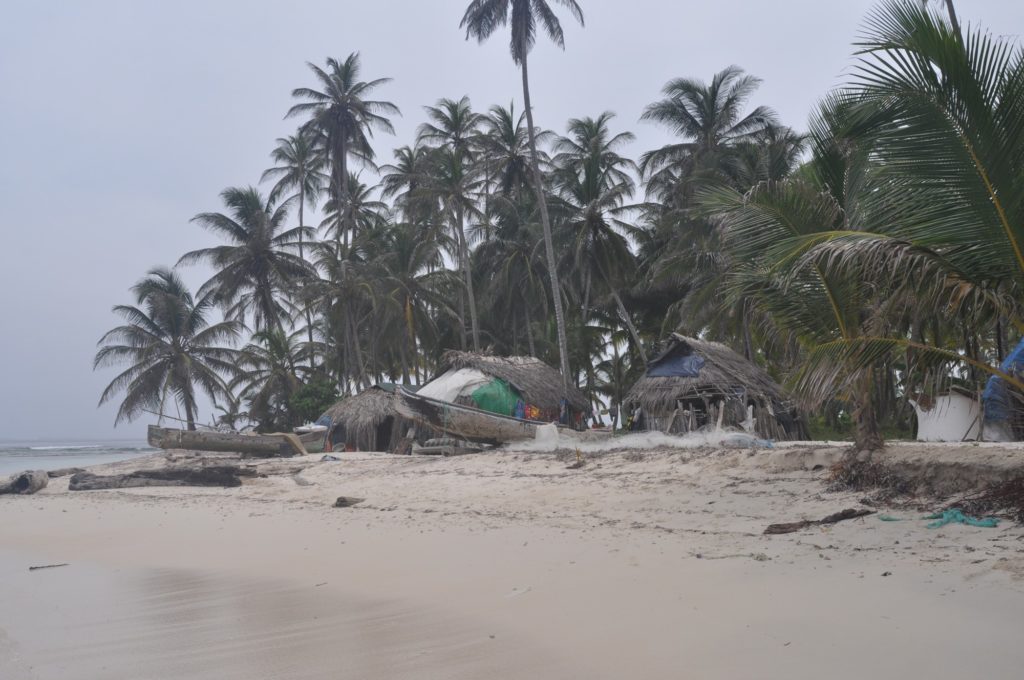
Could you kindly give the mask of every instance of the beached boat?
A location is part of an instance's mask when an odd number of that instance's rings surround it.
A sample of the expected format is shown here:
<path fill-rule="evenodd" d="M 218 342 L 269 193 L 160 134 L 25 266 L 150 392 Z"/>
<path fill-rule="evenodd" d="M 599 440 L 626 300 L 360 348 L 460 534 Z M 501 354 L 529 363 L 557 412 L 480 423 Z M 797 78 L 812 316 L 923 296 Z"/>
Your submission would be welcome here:
<path fill-rule="evenodd" d="M 395 409 L 404 417 L 438 431 L 470 441 L 491 444 L 535 439 L 537 427 L 548 423 L 502 415 L 469 406 L 457 404 L 421 395 L 403 387 L 398 387 Z"/>
<path fill-rule="evenodd" d="M 229 432 L 183 430 L 150 425 L 148 428 L 147 439 L 150 446 L 163 449 L 183 449 L 214 452 L 233 452 L 254 457 L 289 457 L 297 455 L 305 455 L 307 451 L 298 436 L 293 434 L 244 434 Z"/>

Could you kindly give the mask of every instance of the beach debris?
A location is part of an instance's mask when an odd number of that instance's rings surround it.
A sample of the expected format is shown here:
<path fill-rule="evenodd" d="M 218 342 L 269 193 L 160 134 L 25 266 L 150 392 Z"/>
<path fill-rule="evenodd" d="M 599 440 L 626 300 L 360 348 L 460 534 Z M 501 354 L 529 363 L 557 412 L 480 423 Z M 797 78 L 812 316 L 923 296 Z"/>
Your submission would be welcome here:
<path fill-rule="evenodd" d="M 892 572 L 890 571 L 886 571 L 881 574 L 882 577 L 887 577 L 892 575 Z"/>
<path fill-rule="evenodd" d="M 45 471 L 37 470 L 31 470 L 13 475 L 5 482 L 0 482 L 0 494 L 17 494 L 24 495 L 33 494 L 47 486 L 49 478 Z"/>
<path fill-rule="evenodd" d="M 322 455 L 321 462 L 340 462 L 341 458 L 330 454 Z"/>
<path fill-rule="evenodd" d="M 575 451 L 576 457 L 576 461 L 565 468 L 567 469 L 579 469 L 585 466 L 585 461 L 582 456 L 581 450 L 577 447 Z"/>
<path fill-rule="evenodd" d="M 819 520 L 804 520 L 796 522 L 771 524 L 762 532 L 767 535 L 782 534 L 792 533 L 814 525 L 820 525 L 833 524 L 842 521 L 866 516 L 875 513 L 875 510 L 861 509 L 845 509 L 827 516 Z"/>
<path fill-rule="evenodd" d="M 965 515 L 961 509 L 957 508 L 953 508 L 926 516 L 922 519 L 927 519 L 936 520 L 926 525 L 928 529 L 933 529 L 942 527 L 951 523 L 958 523 L 977 527 L 990 528 L 998 527 L 999 519 L 995 517 L 987 517 L 981 518 Z"/>
<path fill-rule="evenodd" d="M 294 474 L 291 478 L 297 485 L 302 486 L 310 486 L 314 485 L 314 483 L 304 478 L 297 474 Z"/>
<path fill-rule="evenodd" d="M 68 468 L 64 468 L 48 471 L 47 474 L 50 479 L 59 478 L 75 474 L 79 472 L 84 472 L 84 468 L 73 467 Z"/>
<path fill-rule="evenodd" d="M 885 514 L 877 516 L 880 521 L 889 522 L 904 521 L 904 518 L 897 517 Z"/>
<path fill-rule="evenodd" d="M 979 493 L 961 500 L 957 505 L 966 513 L 977 515 L 991 514 L 997 512 L 1004 512 L 1019 523 L 1024 524 L 1024 476 L 1018 476 L 1007 480 L 989 485 Z"/>
<path fill-rule="evenodd" d="M 68 488 L 72 491 L 118 489 L 122 488 L 172 486 L 237 487 L 241 485 L 241 476 L 256 476 L 255 469 L 229 465 L 209 465 L 197 467 L 171 467 L 148 470 L 140 470 L 126 474 L 102 476 L 86 472 L 77 473 L 71 477 Z"/>
<path fill-rule="evenodd" d="M 57 564 L 53 564 L 33 566 L 29 566 L 29 571 L 44 569 L 56 568 L 58 567 L 69 566 L 69 563 L 61 563 Z"/>
<path fill-rule="evenodd" d="M 339 496 L 334 503 L 332 507 L 342 508 L 349 507 L 362 503 L 365 499 L 355 497 Z"/>

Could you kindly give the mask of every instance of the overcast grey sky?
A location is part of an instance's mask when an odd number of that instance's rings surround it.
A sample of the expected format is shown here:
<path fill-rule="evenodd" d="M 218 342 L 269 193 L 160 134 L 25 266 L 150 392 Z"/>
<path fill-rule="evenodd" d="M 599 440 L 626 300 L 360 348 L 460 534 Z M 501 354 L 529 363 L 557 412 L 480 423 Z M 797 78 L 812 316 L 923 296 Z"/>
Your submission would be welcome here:
<path fill-rule="evenodd" d="M 468 93 L 476 109 L 520 99 L 519 80 L 502 34 L 482 46 L 466 41 L 457 26 L 468 0 L 317 0 L 286 3 L 251 0 L 77 0 L 7 0 L 0 29 L 0 124 L 5 158 L 0 166 L 3 238 L 0 248 L 0 381 L 0 439 L 143 437 L 145 420 L 113 430 L 114 405 L 96 409 L 97 397 L 114 372 L 90 370 L 97 338 L 117 322 L 109 307 L 129 301 L 128 288 L 153 265 L 173 264 L 181 253 L 212 243 L 189 219 L 199 211 L 219 210 L 218 193 L 226 187 L 257 182 L 275 138 L 292 132 L 296 122 L 283 120 L 294 87 L 312 84 L 305 62 L 361 51 L 365 78 L 393 77 L 379 94 L 402 108 L 396 137 L 378 136 L 375 147 L 385 163 L 393 148 L 410 142 L 427 103 Z M 541 43 L 530 62 L 537 124 L 563 132 L 566 119 L 614 110 L 618 128 L 636 132 L 633 155 L 669 141 L 662 131 L 637 119 L 668 79 L 685 75 L 704 79 L 734 63 L 765 80 L 753 103 L 774 106 L 785 123 L 802 130 L 817 99 L 845 78 L 855 37 L 872 0 L 689 1 L 685 0 L 580 0 L 586 15 L 586 29 L 567 24 L 565 53 Z M 956 0 L 962 23 L 980 23 L 998 34 L 1024 34 L 1024 3 L 1019 0 Z M 203 282 L 203 271 L 185 271 L 192 286 Z"/>

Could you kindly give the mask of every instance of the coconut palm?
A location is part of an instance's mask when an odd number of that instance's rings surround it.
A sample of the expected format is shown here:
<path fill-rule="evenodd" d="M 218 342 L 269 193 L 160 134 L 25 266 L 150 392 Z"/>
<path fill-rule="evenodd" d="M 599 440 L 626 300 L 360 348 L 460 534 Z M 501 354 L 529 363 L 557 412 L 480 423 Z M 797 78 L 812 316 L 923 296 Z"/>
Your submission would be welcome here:
<path fill-rule="evenodd" d="M 511 29 L 510 49 L 514 63 L 520 67 L 530 150 L 533 181 L 541 218 L 558 337 L 560 364 L 564 391 L 568 392 L 570 375 L 567 336 L 554 248 L 543 180 L 540 169 L 529 87 L 528 56 L 535 43 L 538 23 L 555 44 L 564 49 L 564 34 L 559 20 L 548 0 L 471 0 L 459 26 L 466 29 L 467 38 L 474 37 L 479 42 L 485 41 L 500 27 L 510 23 Z M 555 0 L 555 4 L 565 7 L 580 24 L 584 23 L 582 10 L 576 0 Z"/>
<path fill-rule="evenodd" d="M 471 160 L 476 140 L 480 132 L 479 128 L 482 121 L 482 116 L 472 111 L 471 104 L 467 95 L 458 100 L 448 99 L 439 99 L 435 106 L 424 107 L 429 120 L 419 126 L 417 138 L 418 143 L 428 146 L 449 148 Z"/>
<path fill-rule="evenodd" d="M 466 156 L 453 147 L 442 147 L 432 152 L 427 175 L 420 190 L 422 198 L 439 207 L 439 214 L 449 225 L 458 249 L 457 260 L 463 276 L 470 319 L 473 351 L 480 351 L 479 327 L 475 294 L 466 229 L 466 220 L 482 215 L 475 202 L 483 184 L 479 168 L 469 162 Z"/>
<path fill-rule="evenodd" d="M 357 234 L 371 228 L 384 220 L 389 208 L 387 204 L 375 198 L 374 194 L 379 187 L 365 185 L 357 174 L 351 173 L 348 182 L 348 199 L 343 211 L 343 216 L 339 214 L 338 203 L 332 196 L 323 206 L 324 218 L 319 227 L 324 228 L 327 236 L 341 242 L 341 235 L 337 230 L 341 227 L 346 234 Z"/>
<path fill-rule="evenodd" d="M 284 431 L 298 424 L 291 411 L 290 400 L 302 384 L 300 376 L 304 369 L 297 364 L 301 351 L 297 334 L 288 335 L 282 330 L 274 329 L 255 333 L 250 342 L 238 352 L 237 373 L 230 386 L 237 396 L 248 401 L 248 416 L 257 422 L 261 430 Z"/>
<path fill-rule="evenodd" d="M 761 81 L 736 66 L 730 66 L 713 76 L 710 83 L 691 78 L 677 78 L 667 82 L 662 91 L 664 98 L 646 107 L 640 119 L 661 124 L 684 141 L 670 144 L 641 155 L 640 165 L 648 182 L 648 194 L 660 195 L 663 201 L 674 198 L 685 202 L 692 192 L 688 180 L 703 173 L 717 173 L 729 148 L 741 143 L 753 141 L 768 128 L 777 124 L 776 114 L 769 107 L 759 106 L 744 115 L 744 106 Z"/>
<path fill-rule="evenodd" d="M 317 134 L 319 142 L 331 162 L 332 191 L 336 204 L 342 207 L 337 214 L 339 240 L 346 233 L 342 225 L 346 222 L 349 198 L 349 156 L 371 165 L 375 155 L 370 142 L 375 129 L 395 134 L 388 116 L 400 115 L 400 109 L 391 102 L 367 99 L 374 90 L 389 82 L 390 78 L 360 81 L 361 65 L 358 53 L 352 53 L 343 62 L 328 57 L 325 69 L 308 62 L 321 89 L 299 88 L 292 91 L 292 97 L 306 100 L 292 106 L 287 116 L 308 116 L 306 126 Z"/>
<path fill-rule="evenodd" d="M 315 271 L 310 264 L 291 251 L 297 247 L 300 237 L 314 238 L 315 230 L 302 226 L 283 231 L 287 215 L 288 201 L 275 206 L 273 200 L 265 200 L 256 188 L 231 188 L 223 190 L 221 197 L 229 213 L 199 213 L 192 221 L 227 240 L 229 244 L 191 251 L 180 258 L 179 264 L 209 263 L 216 271 L 200 290 L 200 295 L 212 294 L 214 301 L 224 306 L 229 317 L 241 320 L 251 314 L 254 319 L 256 330 L 283 329 L 282 320 L 289 316 L 285 303 L 298 282 L 315 275 Z"/>
<path fill-rule="evenodd" d="M 412 147 L 404 146 L 394 150 L 395 163 L 381 166 L 381 196 L 386 199 L 393 198 L 395 207 L 399 208 L 407 221 L 416 222 L 424 218 L 426 212 L 417 209 L 423 207 L 415 202 L 415 198 L 419 196 L 418 188 L 427 172 L 429 149 L 418 144 Z"/>
<path fill-rule="evenodd" d="M 132 288 L 137 304 L 115 306 L 112 310 L 126 322 L 106 333 L 99 341 L 100 348 L 94 359 L 94 368 L 128 364 L 128 368 L 116 376 L 103 391 L 99 403 L 105 403 L 121 392 L 126 393 L 116 415 L 115 424 L 131 420 L 148 411 L 162 414 L 169 397 L 183 410 L 188 429 L 194 430 L 197 413 L 196 388 L 213 400 L 223 398 L 230 400 L 231 396 L 223 377 L 234 374 L 236 351 L 221 345 L 237 339 L 242 328 L 241 322 L 231 320 L 210 324 L 207 317 L 214 303 L 211 294 L 203 295 L 196 301 L 176 272 L 166 268 L 154 268 Z"/>
<path fill-rule="evenodd" d="M 304 208 L 308 205 L 315 208 L 321 189 L 329 183 L 329 178 L 324 174 L 325 160 L 316 145 L 314 135 L 308 130 L 300 129 L 296 134 L 277 140 L 277 145 L 270 155 L 277 165 L 264 171 L 260 181 L 274 180 L 275 182 L 268 199 L 275 202 L 283 196 L 295 192 L 285 200 L 295 199 L 298 206 L 298 222 L 300 227 L 306 226 L 304 220 Z M 308 342 L 311 348 L 314 342 L 310 310 L 307 305 L 304 310 L 308 332 Z M 298 255 L 300 259 L 305 259 L 303 232 L 298 233 Z M 310 357 L 311 365 L 316 359 L 311 353 Z"/>
<path fill-rule="evenodd" d="M 611 134 L 609 123 L 614 116 L 611 112 L 605 112 L 596 118 L 571 119 L 568 125 L 569 136 L 558 139 L 555 144 L 553 182 L 560 197 L 565 215 L 561 227 L 570 239 L 574 271 L 582 277 L 583 323 L 587 321 L 594 283 L 604 286 L 615 302 L 621 320 L 629 330 L 636 350 L 646 362 L 646 356 L 638 333 L 618 291 L 619 282 L 633 275 L 635 259 L 626 239 L 620 231 L 624 228 L 620 218 L 633 208 L 623 203 L 633 195 L 635 187 L 630 171 L 635 169 L 633 162 L 620 155 L 618 150 L 634 138 L 630 132 Z"/>

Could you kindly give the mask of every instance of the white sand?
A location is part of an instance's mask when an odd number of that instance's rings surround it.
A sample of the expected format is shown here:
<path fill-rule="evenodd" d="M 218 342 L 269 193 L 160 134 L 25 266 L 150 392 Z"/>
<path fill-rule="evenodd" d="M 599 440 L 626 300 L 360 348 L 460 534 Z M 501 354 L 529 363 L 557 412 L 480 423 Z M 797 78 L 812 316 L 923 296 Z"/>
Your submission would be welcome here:
<path fill-rule="evenodd" d="M 996 678 L 1020 678 L 1024 655 L 1024 530 L 1007 522 L 995 530 L 955 525 L 929 531 L 920 520 L 888 523 L 869 517 L 782 536 L 762 536 L 767 523 L 813 519 L 856 505 L 862 494 L 824 494 L 820 471 L 803 470 L 829 453 L 786 450 L 755 454 L 693 449 L 593 453 L 582 470 L 565 469 L 572 458 L 550 454 L 505 452 L 446 459 L 344 453 L 342 463 L 318 463 L 319 456 L 262 466 L 279 471 L 304 468 L 299 475 L 249 479 L 241 489 L 138 489 L 103 492 L 67 492 L 65 478 L 33 497 L 0 497 L 0 678 L 245 678 Z M 982 455 L 1021 462 L 1021 450 L 946 450 L 946 456 Z M 354 508 L 329 508 L 339 494 L 367 499 Z M 29 572 L 27 566 L 60 562 L 70 566 Z M 891 512 L 913 519 L 919 512 Z"/>

